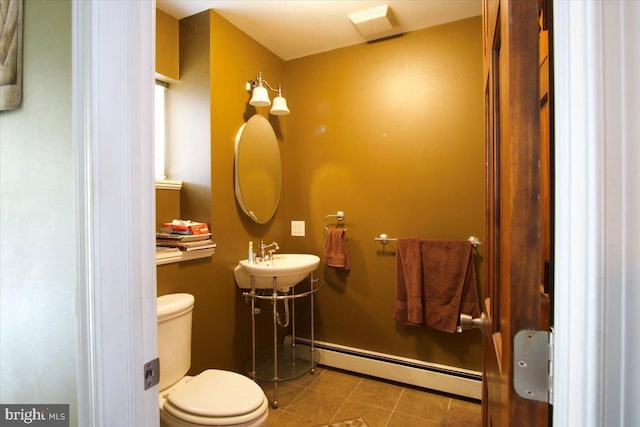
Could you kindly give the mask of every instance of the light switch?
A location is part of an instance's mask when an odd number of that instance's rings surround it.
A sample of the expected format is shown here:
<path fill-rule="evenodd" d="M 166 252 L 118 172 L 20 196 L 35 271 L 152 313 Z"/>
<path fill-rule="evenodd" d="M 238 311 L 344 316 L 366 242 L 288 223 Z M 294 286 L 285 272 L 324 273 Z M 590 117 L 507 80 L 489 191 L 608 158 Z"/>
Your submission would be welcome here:
<path fill-rule="evenodd" d="M 291 236 L 305 236 L 305 221 L 291 221 Z"/>

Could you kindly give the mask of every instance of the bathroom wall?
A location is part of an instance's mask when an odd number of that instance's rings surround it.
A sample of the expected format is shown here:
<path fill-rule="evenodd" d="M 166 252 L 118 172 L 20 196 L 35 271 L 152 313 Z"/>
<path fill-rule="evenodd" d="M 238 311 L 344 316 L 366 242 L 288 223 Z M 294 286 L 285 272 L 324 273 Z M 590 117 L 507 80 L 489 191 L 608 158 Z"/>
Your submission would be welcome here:
<path fill-rule="evenodd" d="M 209 86 L 211 74 L 209 64 L 210 35 L 208 13 L 201 13 L 181 22 L 180 40 L 180 70 L 181 80 L 172 84 L 166 94 L 167 113 L 168 117 L 165 171 L 168 179 L 183 180 L 180 202 L 181 214 L 187 219 L 210 223 L 211 217 L 211 168 L 210 155 L 211 151 L 210 136 L 211 135 Z"/>
<path fill-rule="evenodd" d="M 156 72 L 163 76 L 173 80 L 179 80 L 179 21 L 160 9 L 156 9 L 156 35 L 155 39 L 156 45 L 156 61 L 155 66 Z"/>
<path fill-rule="evenodd" d="M 399 37 L 336 50 L 287 62 L 287 92 L 291 111 L 286 149 L 287 191 L 283 194 L 288 219 L 306 221 L 307 237 L 285 237 L 284 251 L 322 254 L 324 246 L 323 217 L 344 210 L 352 269 L 347 272 L 322 267 L 320 273 L 328 285 L 317 294 L 316 338 L 324 341 L 469 369 L 481 370 L 481 335 L 475 331 L 452 335 L 428 329 L 401 325 L 392 319 L 394 294 L 395 243 L 384 246 L 372 239 L 382 233 L 395 237 L 417 236 L 422 238 L 463 240 L 472 235 L 484 238 L 484 171 L 481 18 L 476 17 L 403 35 Z M 476 266 L 481 267 L 482 248 L 476 252 Z"/>
<path fill-rule="evenodd" d="M 190 196 L 190 179 L 168 173 L 170 179 L 183 179 L 186 184 L 181 196 L 182 217 L 209 221 L 218 247 L 211 259 L 158 266 L 158 295 L 185 291 L 195 294 L 192 373 L 212 366 L 243 371 L 250 354 L 250 311 L 233 279 L 233 266 L 246 255 L 247 241 L 279 241 L 282 252 L 305 252 L 322 254 L 324 243 L 323 217 L 340 209 L 345 212 L 352 266 L 350 273 L 321 268 L 319 272 L 328 285 L 318 294 L 316 338 L 325 341 L 470 369 L 481 370 L 481 335 L 475 331 L 451 335 L 428 329 L 398 325 L 392 318 L 394 291 L 395 243 L 383 247 L 372 239 L 384 231 L 393 237 L 412 236 L 439 239 L 465 239 L 472 234 L 484 238 L 484 160 L 482 114 L 480 16 L 398 37 L 284 62 L 211 10 L 180 21 L 180 82 L 172 85 L 168 96 L 170 104 L 185 89 L 181 110 L 172 145 L 193 157 L 205 152 L 211 166 L 204 166 L 201 157 L 185 164 L 196 170 L 186 171 L 200 177 L 210 172 L 208 180 L 199 180 L 197 186 L 210 200 Z M 292 114 L 276 118 L 260 107 L 257 112 L 269 118 L 279 138 L 283 161 L 283 186 L 281 203 L 273 220 L 264 225 L 255 224 L 244 215 L 235 200 L 233 178 L 234 141 L 237 130 L 256 110 L 248 105 L 249 94 L 244 91 L 244 83 L 261 71 L 270 82 L 283 82 Z M 262 316 L 258 318 L 260 346 L 270 344 L 270 320 Z M 306 220 L 307 237 L 290 237 L 290 220 Z M 194 150 L 190 142 L 210 140 L 210 147 Z M 481 267 L 482 247 L 476 253 L 477 267 Z M 299 324 L 301 332 L 307 323 L 302 315 Z"/>
<path fill-rule="evenodd" d="M 173 189 L 156 189 L 155 193 L 156 195 L 156 221 L 155 225 L 157 231 L 165 223 L 177 218 L 181 218 L 180 207 L 180 191 Z"/>
<path fill-rule="evenodd" d="M 234 282 L 233 269 L 239 259 L 246 258 L 248 240 L 280 240 L 284 233 L 284 220 L 279 209 L 272 221 L 264 225 L 257 225 L 247 218 L 235 201 L 233 176 L 235 135 L 240 127 L 252 114 L 259 113 L 268 117 L 268 108 L 257 109 L 248 106 L 249 95 L 245 90 L 245 82 L 255 78 L 260 70 L 273 81 L 284 81 L 284 62 L 214 12 L 208 11 L 180 20 L 180 81 L 172 84 L 168 92 L 171 126 L 171 151 L 179 154 L 183 166 L 178 167 L 172 157 L 168 178 L 184 181 L 179 207 L 184 218 L 209 222 L 217 248 L 213 258 L 158 266 L 158 295 L 179 292 L 189 292 L 195 296 L 192 354 L 192 373 L 213 367 L 243 371 L 251 350 L 250 309 Z M 275 119 L 271 115 L 270 119 L 283 145 L 286 118 Z M 260 324 L 260 343 L 269 343 L 270 335 L 266 324 Z"/>
<path fill-rule="evenodd" d="M 71 132 L 71 1 L 46 2 L 26 0 L 24 4 L 23 73 L 23 103 L 18 109 L 0 112 L 0 252 L 0 403 L 51 403 L 70 404 L 70 426 L 77 425 L 76 376 L 78 348 L 76 302 L 78 284 L 76 242 L 75 193 Z"/>

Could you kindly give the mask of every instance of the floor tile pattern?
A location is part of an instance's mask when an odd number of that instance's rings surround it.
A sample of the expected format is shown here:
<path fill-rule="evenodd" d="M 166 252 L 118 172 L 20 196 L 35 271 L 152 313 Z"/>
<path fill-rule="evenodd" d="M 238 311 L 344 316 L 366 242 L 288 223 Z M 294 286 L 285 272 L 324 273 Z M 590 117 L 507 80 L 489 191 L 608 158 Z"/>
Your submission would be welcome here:
<path fill-rule="evenodd" d="M 314 374 L 309 373 L 301 378 L 289 382 L 279 383 L 277 393 L 278 409 L 271 408 L 267 426 L 272 427 L 314 427 L 359 418 L 364 419 L 369 427 L 428 427 L 433 426 L 462 427 L 481 426 L 481 405 L 476 401 L 466 400 L 410 386 L 375 379 L 339 370 L 322 367 L 318 367 Z M 273 387 L 271 383 L 260 384 L 271 402 L 273 396 Z"/>

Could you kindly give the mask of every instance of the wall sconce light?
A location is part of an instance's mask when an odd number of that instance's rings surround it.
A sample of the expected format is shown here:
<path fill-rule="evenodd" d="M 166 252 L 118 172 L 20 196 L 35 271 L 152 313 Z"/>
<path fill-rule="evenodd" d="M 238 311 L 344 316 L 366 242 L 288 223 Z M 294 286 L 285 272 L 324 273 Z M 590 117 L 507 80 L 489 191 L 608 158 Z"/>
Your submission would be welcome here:
<path fill-rule="evenodd" d="M 253 106 L 260 107 L 271 105 L 271 100 L 269 99 L 267 87 L 272 91 L 277 92 L 277 96 L 274 98 L 272 107 L 270 113 L 274 115 L 286 115 L 290 113 L 290 111 L 287 106 L 286 100 L 282 95 L 282 84 L 278 84 L 278 90 L 274 89 L 267 81 L 262 78 L 262 74 L 260 71 L 256 79 L 257 80 L 251 80 L 246 83 L 246 90 L 253 93 L 249 104 Z"/>

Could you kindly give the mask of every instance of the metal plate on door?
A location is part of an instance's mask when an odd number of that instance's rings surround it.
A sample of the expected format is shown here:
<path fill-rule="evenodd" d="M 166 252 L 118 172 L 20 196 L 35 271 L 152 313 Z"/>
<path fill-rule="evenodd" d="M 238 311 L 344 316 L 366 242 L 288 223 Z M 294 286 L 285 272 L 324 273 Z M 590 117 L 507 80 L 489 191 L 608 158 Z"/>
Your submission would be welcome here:
<path fill-rule="evenodd" d="M 514 387 L 517 393 L 522 397 L 531 400 L 549 402 L 550 365 L 549 361 L 550 347 L 550 333 L 546 331 L 526 330 L 522 330 L 517 333 L 514 338 Z"/>

